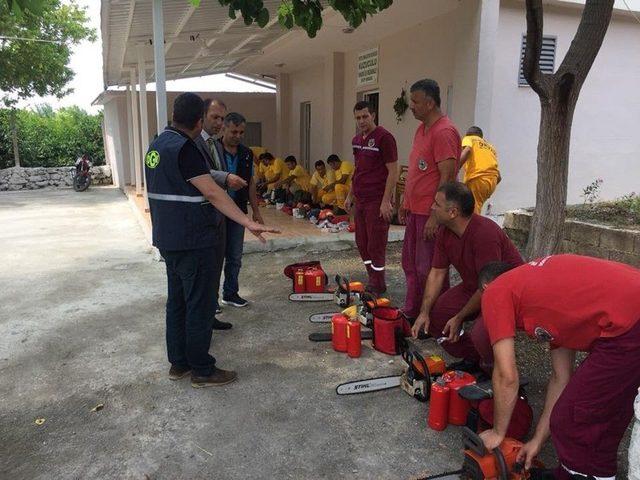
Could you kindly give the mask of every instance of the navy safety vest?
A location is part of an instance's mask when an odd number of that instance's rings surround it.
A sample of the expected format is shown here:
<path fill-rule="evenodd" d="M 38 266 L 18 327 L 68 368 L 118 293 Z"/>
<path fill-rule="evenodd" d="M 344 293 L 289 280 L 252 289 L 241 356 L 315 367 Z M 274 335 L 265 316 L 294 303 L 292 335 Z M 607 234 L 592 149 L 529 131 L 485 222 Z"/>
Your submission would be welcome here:
<path fill-rule="evenodd" d="M 236 174 L 247 182 L 249 186 L 251 179 L 251 171 L 253 163 L 253 153 L 251 149 L 242 144 L 238 144 L 237 151 L 238 161 Z M 244 214 L 248 213 L 247 205 L 249 198 L 249 187 L 247 186 L 235 192 L 234 201 Z M 224 154 L 224 148 L 221 140 L 216 140 L 217 146 L 219 154 Z"/>
<path fill-rule="evenodd" d="M 145 171 L 152 226 L 152 242 L 155 247 L 171 251 L 200 249 L 218 245 L 220 237 L 219 227 L 223 217 L 204 197 L 199 190 L 184 179 L 178 165 L 179 154 L 183 146 L 191 140 L 174 130 L 167 128 L 151 143 L 145 158 Z M 203 156 L 202 161 L 206 166 L 206 161 Z"/>

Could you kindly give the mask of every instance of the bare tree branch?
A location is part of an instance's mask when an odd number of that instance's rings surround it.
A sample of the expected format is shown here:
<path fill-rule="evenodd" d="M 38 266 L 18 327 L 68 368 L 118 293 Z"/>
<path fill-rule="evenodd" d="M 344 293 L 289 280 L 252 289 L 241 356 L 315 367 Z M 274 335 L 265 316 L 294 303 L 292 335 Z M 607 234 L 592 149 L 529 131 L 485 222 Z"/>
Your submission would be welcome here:
<path fill-rule="evenodd" d="M 541 99 L 547 99 L 549 96 L 549 87 L 546 75 L 542 73 L 539 63 L 542 48 L 543 38 L 543 9 L 542 0 L 526 0 L 526 9 L 527 31 L 525 52 L 523 62 L 523 74 L 528 83 L 535 92 L 539 95 Z"/>
<path fill-rule="evenodd" d="M 580 24 L 568 51 L 557 71 L 557 76 L 563 76 L 569 72 L 574 74 L 577 87 L 582 85 L 601 47 L 611 19 L 614 0 L 586 0 Z"/>

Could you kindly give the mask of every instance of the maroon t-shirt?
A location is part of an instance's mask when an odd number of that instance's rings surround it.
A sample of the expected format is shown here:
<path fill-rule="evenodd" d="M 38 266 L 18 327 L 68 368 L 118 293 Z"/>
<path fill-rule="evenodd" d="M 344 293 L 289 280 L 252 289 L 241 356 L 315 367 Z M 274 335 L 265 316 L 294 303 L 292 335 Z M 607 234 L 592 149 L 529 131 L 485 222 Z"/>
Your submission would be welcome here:
<path fill-rule="evenodd" d="M 378 126 L 365 137 L 358 133 L 352 140 L 353 153 L 355 162 L 355 170 L 352 180 L 352 193 L 358 201 L 379 201 L 383 197 L 388 174 L 386 164 L 394 162 L 398 160 L 396 141 L 392 134 L 382 127 Z"/>
<path fill-rule="evenodd" d="M 436 236 L 435 249 L 431 267 L 443 269 L 453 265 L 461 277 L 464 290 L 470 293 L 475 292 L 478 288 L 478 275 L 481 269 L 489 262 L 500 261 L 506 262 L 514 266 L 523 265 L 523 259 L 515 246 L 501 228 L 491 219 L 475 214 L 474 213 L 463 235 L 459 238 L 453 231 L 441 226 Z"/>

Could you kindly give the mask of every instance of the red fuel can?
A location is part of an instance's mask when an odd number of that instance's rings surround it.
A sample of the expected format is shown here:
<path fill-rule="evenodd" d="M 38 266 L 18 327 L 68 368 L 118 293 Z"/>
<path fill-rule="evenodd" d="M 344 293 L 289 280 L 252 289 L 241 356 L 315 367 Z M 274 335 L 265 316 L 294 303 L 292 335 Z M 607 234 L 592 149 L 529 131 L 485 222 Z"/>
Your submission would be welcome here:
<path fill-rule="evenodd" d="M 457 371 L 449 371 L 444 374 L 444 379 L 448 384 L 450 391 L 449 409 L 448 422 L 453 425 L 466 425 L 468 413 L 470 408 L 470 402 L 459 395 L 458 390 L 464 386 L 476 383 L 475 377 L 467 372 Z"/>
<path fill-rule="evenodd" d="M 293 287 L 294 293 L 305 293 L 306 289 L 305 283 L 305 269 L 301 268 L 295 269 L 293 280 Z"/>
<path fill-rule="evenodd" d="M 307 269 L 304 273 L 304 281 L 306 293 L 321 293 L 325 291 L 325 272 L 321 268 L 315 267 Z"/>
<path fill-rule="evenodd" d="M 334 350 L 340 352 L 347 352 L 347 329 L 348 317 L 342 314 L 337 314 L 332 317 L 331 323 L 332 329 L 332 345 Z"/>
<path fill-rule="evenodd" d="M 349 357 L 353 358 L 357 358 L 361 356 L 361 325 L 359 321 L 355 320 L 349 320 L 347 324 L 347 352 Z"/>
<path fill-rule="evenodd" d="M 431 429 L 438 431 L 442 431 L 447 427 L 449 410 L 450 394 L 450 389 L 443 377 L 439 377 L 437 381 L 432 384 L 429 403 L 428 424 Z"/>

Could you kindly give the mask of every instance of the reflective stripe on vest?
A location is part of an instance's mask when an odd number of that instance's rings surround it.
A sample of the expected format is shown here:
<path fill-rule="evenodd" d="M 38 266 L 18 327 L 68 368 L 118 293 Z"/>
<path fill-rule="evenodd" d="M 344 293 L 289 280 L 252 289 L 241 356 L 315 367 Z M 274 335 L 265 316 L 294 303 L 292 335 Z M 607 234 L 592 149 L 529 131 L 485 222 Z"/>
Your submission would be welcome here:
<path fill-rule="evenodd" d="M 165 201 L 183 202 L 192 203 L 200 203 L 205 201 L 205 196 L 196 196 L 176 195 L 168 194 L 148 193 L 148 197 L 149 199 Z"/>

